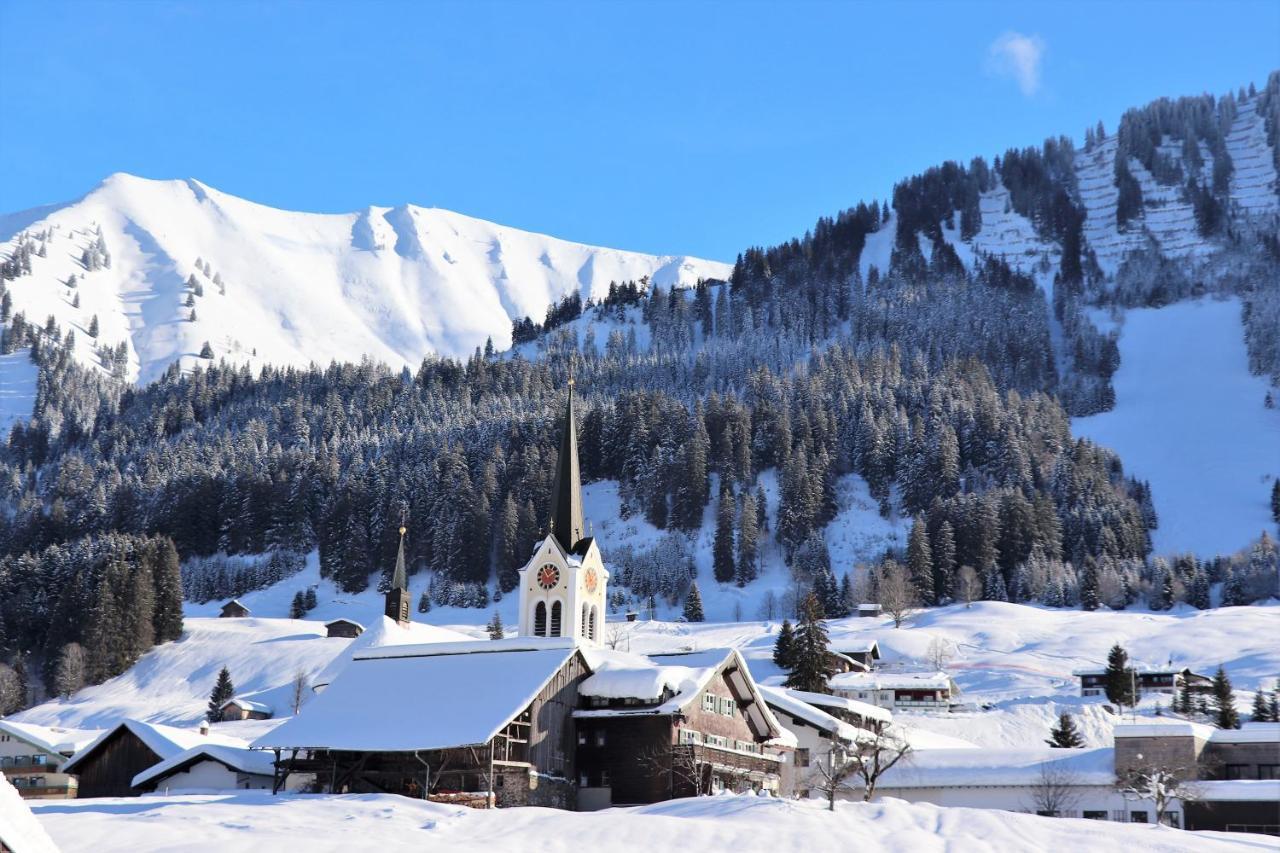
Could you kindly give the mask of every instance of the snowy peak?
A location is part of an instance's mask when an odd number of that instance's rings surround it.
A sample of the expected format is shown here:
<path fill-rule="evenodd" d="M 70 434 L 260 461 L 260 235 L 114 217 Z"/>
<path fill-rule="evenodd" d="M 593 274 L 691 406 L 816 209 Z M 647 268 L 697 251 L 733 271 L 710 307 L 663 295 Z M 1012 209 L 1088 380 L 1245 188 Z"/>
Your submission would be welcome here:
<path fill-rule="evenodd" d="M 547 306 L 576 291 L 584 296 L 604 296 L 610 282 L 646 278 L 662 285 L 691 285 L 701 278 L 726 278 L 729 265 L 682 256 L 656 256 L 584 245 L 514 229 L 438 208 L 371 206 L 355 214 L 313 214 L 279 210 L 224 193 L 193 179 L 159 181 L 117 172 L 78 201 L 0 217 L 0 256 L 13 257 L 23 244 L 30 245 L 30 272 L 8 282 L 15 312 L 40 325 L 51 315 L 64 332 L 75 332 L 77 357 L 125 378 L 145 382 L 158 377 L 173 361 L 196 364 L 206 341 L 215 357 L 238 362 L 304 365 L 371 358 L 395 365 L 416 364 L 426 353 L 465 356 L 490 338 L 501 347 L 510 342 L 511 321 L 527 315 L 540 320 Z"/>

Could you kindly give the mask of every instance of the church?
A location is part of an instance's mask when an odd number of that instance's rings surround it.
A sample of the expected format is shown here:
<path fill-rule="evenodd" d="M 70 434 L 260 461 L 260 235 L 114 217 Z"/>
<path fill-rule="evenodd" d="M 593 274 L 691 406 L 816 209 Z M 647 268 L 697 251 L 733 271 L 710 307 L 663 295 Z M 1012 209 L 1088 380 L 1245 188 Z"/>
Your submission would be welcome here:
<path fill-rule="evenodd" d="M 519 631 L 515 639 L 402 643 L 361 648 L 299 713 L 252 744 L 274 754 L 276 792 L 296 784 L 295 773 L 314 779 L 315 790 L 336 793 L 392 793 L 483 808 L 531 805 L 581 810 L 644 803 L 724 789 L 777 791 L 786 734 L 770 711 L 737 650 L 719 649 L 648 657 L 609 649 L 602 643 L 609 577 L 598 544 L 585 527 L 571 381 L 562 425 L 548 532 L 519 571 Z M 388 630 L 409 630 L 411 623 L 402 529 L 401 545 L 386 602 Z"/>

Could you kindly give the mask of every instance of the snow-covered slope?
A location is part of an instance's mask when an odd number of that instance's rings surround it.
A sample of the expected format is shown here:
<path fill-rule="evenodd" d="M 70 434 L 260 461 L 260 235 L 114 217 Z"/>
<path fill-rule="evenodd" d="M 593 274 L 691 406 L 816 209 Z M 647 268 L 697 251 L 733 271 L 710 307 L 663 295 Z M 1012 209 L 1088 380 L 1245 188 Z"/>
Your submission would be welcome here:
<path fill-rule="evenodd" d="M 116 173 L 79 201 L 0 217 L 0 255 L 10 255 L 21 235 L 51 235 L 43 257 L 32 257 L 33 274 L 10 282 L 15 310 L 41 325 L 49 314 L 77 335 L 78 355 L 95 362 L 88 328 L 96 315 L 101 345 L 129 344 L 129 379 L 151 381 L 176 359 L 190 365 L 208 340 L 216 357 L 255 363 L 297 364 L 359 361 L 363 355 L 394 365 L 418 363 L 425 354 L 467 355 L 491 337 L 498 347 L 509 344 L 511 321 L 527 315 L 541 321 L 547 305 L 573 292 L 602 297 L 611 282 L 646 277 L 665 285 L 728 276 L 729 265 L 680 256 L 655 256 L 583 245 L 498 225 L 445 210 L 407 205 L 334 215 L 282 211 L 230 196 L 194 180 L 157 181 Z M 97 243 L 99 227 L 111 266 L 88 271 L 82 263 L 83 252 Z M 204 293 L 194 298 L 195 321 L 190 321 L 188 278 L 194 274 Z M 66 287 L 73 274 L 78 286 Z"/>
<path fill-rule="evenodd" d="M 1078 819 L 1050 818 L 992 810 L 949 808 L 891 800 L 875 803 L 839 803 L 832 814 L 821 801 L 794 801 L 748 795 L 687 798 L 644 807 L 575 812 L 536 808 L 474 810 L 386 795 L 272 795 L 268 792 L 245 791 L 219 795 L 182 795 L 35 803 L 34 812 L 67 853 L 163 852 L 208 853 L 303 850 L 309 853 L 418 850 L 479 851 L 592 851 L 604 853 L 639 850 L 840 851 L 911 853 L 946 850 L 958 853 L 1069 850 L 1209 853 L 1265 850 L 1269 839 L 1260 835 L 1181 832 L 1162 827 Z"/>
<path fill-rule="evenodd" d="M 1246 546 L 1264 530 L 1274 530 L 1267 504 L 1273 478 L 1280 472 L 1280 411 L 1263 406 L 1269 383 L 1248 372 L 1239 301 L 1235 300 L 1185 302 L 1158 309 L 1128 310 L 1119 340 L 1122 362 L 1113 380 L 1117 403 L 1111 411 L 1073 421 L 1073 431 L 1119 451 L 1128 472 L 1151 483 L 1160 526 L 1153 532 L 1156 553 L 1194 552 L 1204 557 L 1231 552 Z"/>

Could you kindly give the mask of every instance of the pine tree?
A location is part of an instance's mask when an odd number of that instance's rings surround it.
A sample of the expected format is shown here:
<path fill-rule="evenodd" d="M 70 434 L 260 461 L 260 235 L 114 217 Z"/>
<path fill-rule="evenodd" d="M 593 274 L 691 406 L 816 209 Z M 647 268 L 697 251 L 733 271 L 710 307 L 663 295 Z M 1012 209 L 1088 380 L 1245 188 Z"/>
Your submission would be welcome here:
<path fill-rule="evenodd" d="M 733 582 L 735 575 L 734 552 L 735 548 L 734 535 L 734 512 L 735 506 L 732 492 L 726 483 L 720 488 L 713 552 L 713 572 L 715 580 L 722 583 Z"/>
<path fill-rule="evenodd" d="M 1270 501 L 1273 520 L 1280 525 L 1280 477 L 1273 482 Z"/>
<path fill-rule="evenodd" d="M 1101 605 L 1099 587 L 1099 579 L 1097 563 L 1092 556 L 1086 556 L 1080 579 L 1080 600 L 1082 609 L 1088 611 L 1095 611 Z"/>
<path fill-rule="evenodd" d="M 490 640 L 500 640 L 505 638 L 505 631 L 501 616 L 499 611 L 495 610 L 486 628 Z"/>
<path fill-rule="evenodd" d="M 784 620 L 776 639 L 772 658 L 775 665 L 788 672 L 793 664 L 794 633 L 792 625 L 788 619 Z"/>
<path fill-rule="evenodd" d="M 1254 693 L 1253 703 L 1251 713 L 1251 722 L 1277 722 L 1271 719 L 1270 709 L 1267 697 L 1264 690 L 1260 689 Z"/>
<path fill-rule="evenodd" d="M 936 599 L 941 602 L 955 599 L 956 546 L 953 526 L 949 520 L 943 520 L 938 527 L 932 550 L 934 578 L 934 588 Z"/>
<path fill-rule="evenodd" d="M 179 556 L 173 540 L 165 536 L 160 542 L 155 552 L 152 579 L 154 583 L 154 639 L 158 644 L 180 639 L 183 631 L 183 603 L 184 597 Z"/>
<path fill-rule="evenodd" d="M 1119 644 L 1115 644 L 1109 652 L 1105 675 L 1105 692 L 1109 701 L 1119 706 L 1127 705 L 1132 706 L 1136 705 L 1136 698 L 1134 694 L 1134 671 L 1128 666 L 1128 654 Z"/>
<path fill-rule="evenodd" d="M 692 583 L 690 587 L 684 603 L 683 614 L 685 621 L 690 622 L 704 622 L 704 614 L 702 600 L 699 589 L 696 583 Z"/>
<path fill-rule="evenodd" d="M 93 338 L 97 338 L 99 334 L 99 322 L 98 317 L 96 314 L 92 316 L 88 330 L 88 335 Z"/>
<path fill-rule="evenodd" d="M 738 586 L 744 586 L 756 577 L 758 557 L 758 535 L 756 498 L 745 488 L 741 494 L 738 529 L 736 577 Z"/>
<path fill-rule="evenodd" d="M 917 517 L 913 523 L 909 536 L 907 555 L 907 565 L 920 602 L 925 605 L 933 605 L 937 603 L 935 592 L 932 555 L 925 526 L 921 518 Z"/>
<path fill-rule="evenodd" d="M 199 357 L 203 359 L 211 359 L 214 357 L 214 353 L 210 343 L 206 340 L 203 344 L 199 354 Z"/>
<path fill-rule="evenodd" d="M 828 680 L 832 674 L 828 648 L 829 642 L 820 602 L 811 593 L 802 604 L 800 622 L 795 633 L 790 657 L 792 665 L 784 686 L 803 691 L 818 693 L 829 693 Z"/>
<path fill-rule="evenodd" d="M 216 722 L 221 718 L 222 706 L 235 695 L 235 689 L 228 669 L 224 666 L 220 671 L 215 685 L 211 693 L 205 718 L 210 722 Z"/>
<path fill-rule="evenodd" d="M 304 600 L 305 609 L 308 611 L 314 610 L 318 605 L 317 595 L 315 587 L 308 587 L 305 593 Z"/>
<path fill-rule="evenodd" d="M 1045 742 L 1050 746 L 1056 748 L 1078 748 L 1084 746 L 1084 740 L 1077 728 L 1072 715 L 1064 712 L 1060 714 L 1057 725 L 1051 729 L 1050 738 Z"/>
<path fill-rule="evenodd" d="M 430 612 L 432 605 L 428 592 L 424 590 L 420 595 L 417 606 L 417 611 L 420 613 L 426 613 Z"/>
<path fill-rule="evenodd" d="M 290 618 L 295 619 L 300 619 L 304 618 L 306 614 L 305 597 L 303 591 L 298 591 L 293 598 L 290 609 Z"/>
<path fill-rule="evenodd" d="M 1240 728 L 1239 716 L 1235 706 L 1231 683 L 1225 671 L 1224 667 L 1220 665 L 1213 679 L 1212 690 L 1213 709 L 1216 726 L 1221 729 L 1235 729 Z"/>

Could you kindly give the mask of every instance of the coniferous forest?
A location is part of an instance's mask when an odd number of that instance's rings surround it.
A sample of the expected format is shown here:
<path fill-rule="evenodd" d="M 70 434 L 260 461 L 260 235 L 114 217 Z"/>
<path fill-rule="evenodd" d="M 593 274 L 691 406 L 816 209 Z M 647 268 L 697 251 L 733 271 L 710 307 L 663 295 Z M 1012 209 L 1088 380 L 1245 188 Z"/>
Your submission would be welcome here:
<path fill-rule="evenodd" d="M 491 595 L 509 592 L 532 543 L 543 533 L 567 379 L 576 379 L 582 476 L 619 481 L 624 510 L 674 534 L 657 553 L 616 555 L 616 606 L 649 598 L 685 601 L 693 576 L 681 533 L 699 529 L 709 505 L 716 519 L 715 581 L 750 584 L 759 540 L 774 536 L 802 587 L 812 588 L 828 617 L 847 614 L 854 582 L 875 585 L 905 571 L 912 600 L 927 606 L 973 597 L 1080 607 L 1210 605 L 1210 585 L 1223 583 L 1222 602 L 1243 604 L 1275 593 L 1276 546 L 1266 537 L 1249 553 L 1212 560 L 1151 558 L 1151 531 L 1158 523 L 1147 484 L 1129 477 L 1116 454 L 1071 435 L 1069 417 L 1108 409 L 1119 350 L 1086 316 L 1086 307 L 1156 305 L 1209 292 L 1241 297 L 1252 370 L 1280 377 L 1280 296 L 1275 284 L 1280 245 L 1237 222 L 1220 202 L 1230 160 L 1216 153 L 1208 180 L 1190 184 L 1206 214 L 1202 231 L 1221 251 L 1194 270 L 1153 250 L 1132 255 L 1114 278 L 1103 276 L 1081 237 L 1084 214 L 1074 176 L 1072 142 L 1059 138 L 985 162 L 949 163 L 898 184 L 890 203 L 869 201 L 818 222 L 802 238 L 742 252 L 728 281 L 706 281 L 685 292 L 620 281 L 599 302 L 575 294 L 548 309 L 543 321 L 516 320 L 511 353 L 485 347 L 463 362 L 427 356 L 414 371 L 367 363 L 261 370 L 219 363 L 135 389 L 73 361 L 61 329 L 5 312 L 4 351 L 29 346 L 41 370 L 34 417 L 12 429 L 0 460 L 0 604 L 0 652 L 38 666 L 51 686 L 61 649 L 75 642 L 86 650 L 85 680 L 100 682 L 181 630 L 181 600 L 229 597 L 296 572 L 302 554 L 318 548 L 321 572 L 349 592 L 393 567 L 400 526 L 407 524 L 410 573 L 433 573 L 425 604 L 488 605 Z M 851 580 L 854 566 L 832 566 L 821 532 L 835 514 L 837 480 L 848 473 L 863 477 L 884 515 L 912 518 L 910 543 Z M 997 184 L 1060 252 L 1038 260 L 1053 293 L 995 256 L 963 264 L 942 229 L 972 237 L 982 226 L 979 196 Z M 1191 154 L 1170 166 L 1149 143 L 1152 133 L 1191 139 L 1218 153 L 1228 100 L 1183 99 L 1126 114 L 1119 143 L 1156 176 L 1184 185 Z M 862 273 L 861 256 L 869 235 L 894 226 L 890 266 Z M 756 477 L 772 468 L 782 493 L 776 512 L 767 512 Z M 4 276 L 20 276 L 30 257 L 10 260 Z M 262 565 L 240 555 L 274 554 Z"/>

